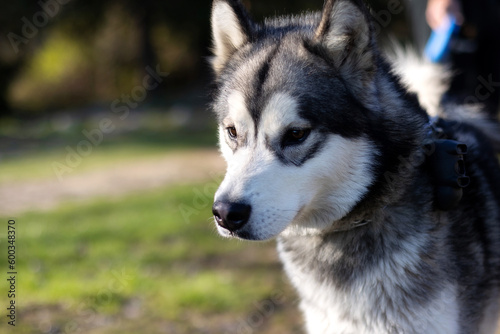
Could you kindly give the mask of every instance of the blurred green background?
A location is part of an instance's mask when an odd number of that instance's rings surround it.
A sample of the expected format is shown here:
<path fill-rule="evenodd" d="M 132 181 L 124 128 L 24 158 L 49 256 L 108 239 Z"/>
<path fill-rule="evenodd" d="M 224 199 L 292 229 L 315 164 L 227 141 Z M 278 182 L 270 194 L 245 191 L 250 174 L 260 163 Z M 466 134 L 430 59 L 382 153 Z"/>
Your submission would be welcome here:
<path fill-rule="evenodd" d="M 220 239 L 211 221 L 211 200 L 226 167 L 217 152 L 215 124 L 209 108 L 211 72 L 208 63 L 210 40 L 209 20 L 211 1 L 97 0 L 3 1 L 0 17 L 0 228 L 1 277 L 7 277 L 7 231 L 9 218 L 16 221 L 16 296 L 17 316 L 15 329 L 7 324 L 8 284 L 5 278 L 0 280 L 0 333 L 301 333 L 301 321 L 296 298 L 283 274 L 272 242 L 255 244 Z M 257 20 L 265 16 L 321 9 L 323 0 L 249 0 L 245 3 Z M 382 30 L 405 40 L 409 34 L 404 11 L 383 18 Z M 385 1 L 371 2 L 375 12 L 387 10 Z"/>

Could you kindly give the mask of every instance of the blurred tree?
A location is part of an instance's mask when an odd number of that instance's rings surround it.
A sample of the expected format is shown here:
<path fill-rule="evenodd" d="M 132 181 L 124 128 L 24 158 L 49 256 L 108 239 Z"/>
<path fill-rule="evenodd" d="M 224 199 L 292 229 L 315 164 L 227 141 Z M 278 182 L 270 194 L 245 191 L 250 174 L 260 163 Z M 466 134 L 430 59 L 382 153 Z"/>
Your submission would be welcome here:
<path fill-rule="evenodd" d="M 39 112 L 99 101 L 111 101 L 141 82 L 147 66 L 155 67 L 159 64 L 161 69 L 170 73 L 169 77 L 154 94 L 176 93 L 181 88 L 189 86 L 210 74 L 207 59 L 210 43 L 210 28 L 209 24 L 211 1 L 203 0 L 180 1 L 162 0 L 19 0 L 4 7 L 0 15 L 0 117 L 11 114 L 13 109 L 18 111 L 14 114 Z M 300 12 L 306 10 L 320 10 L 323 0 L 243 0 L 258 22 L 265 16 Z M 376 8 L 387 6 L 385 0 L 372 0 Z"/>
<path fill-rule="evenodd" d="M 10 114 L 11 110 L 9 106 L 7 95 L 8 88 L 11 80 L 18 71 L 23 65 L 27 58 L 27 56 L 30 52 L 30 49 L 26 48 L 17 51 L 12 47 L 10 37 L 11 39 L 15 36 L 8 34 L 18 30 L 22 23 L 21 19 L 26 11 L 33 12 L 37 6 L 35 2 L 27 0 L 19 0 L 9 4 L 8 6 L 3 6 L 0 16 L 0 36 L 3 36 L 0 40 L 0 115 Z"/>

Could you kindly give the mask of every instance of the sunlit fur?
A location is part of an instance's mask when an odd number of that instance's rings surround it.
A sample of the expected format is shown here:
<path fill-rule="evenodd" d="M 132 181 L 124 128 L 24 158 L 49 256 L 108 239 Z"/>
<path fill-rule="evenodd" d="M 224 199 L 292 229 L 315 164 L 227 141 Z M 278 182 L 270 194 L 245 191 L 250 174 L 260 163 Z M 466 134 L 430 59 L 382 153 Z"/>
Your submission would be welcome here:
<path fill-rule="evenodd" d="M 250 240 L 277 239 L 279 253 L 285 269 L 300 298 L 307 332 L 311 334 L 350 333 L 414 333 L 495 334 L 500 295 L 500 169 L 492 144 L 499 140 L 497 125 L 480 116 L 477 107 L 441 103 L 441 95 L 446 89 L 445 74 L 416 58 L 397 52 L 393 67 L 378 50 L 369 12 L 360 0 L 327 0 L 322 12 L 270 19 L 261 24 L 254 23 L 239 0 L 214 0 L 212 22 L 214 49 L 212 63 L 216 77 L 213 107 L 218 119 L 220 149 L 227 162 L 227 172 L 215 196 L 215 202 L 243 203 L 252 208 L 246 225 L 232 231 L 217 225 L 220 235 Z M 431 119 L 425 108 L 437 119 L 433 120 L 447 138 L 466 143 L 470 147 L 464 164 L 472 183 L 465 190 L 460 205 L 448 211 L 438 210 L 435 201 L 435 184 L 426 161 L 429 153 L 424 145 L 431 141 Z M 296 128 L 307 134 L 300 141 L 288 143 L 286 134 Z"/>

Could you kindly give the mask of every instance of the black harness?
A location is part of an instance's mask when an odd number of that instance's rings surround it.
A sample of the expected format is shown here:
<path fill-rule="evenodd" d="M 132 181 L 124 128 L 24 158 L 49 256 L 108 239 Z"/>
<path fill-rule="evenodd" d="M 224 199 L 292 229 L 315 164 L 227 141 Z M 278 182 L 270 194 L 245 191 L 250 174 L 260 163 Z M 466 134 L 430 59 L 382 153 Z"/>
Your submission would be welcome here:
<path fill-rule="evenodd" d="M 427 161 L 428 171 L 435 187 L 435 204 L 437 209 L 446 211 L 455 208 L 459 203 L 463 195 L 463 188 L 469 185 L 470 179 L 466 174 L 464 157 L 467 153 L 468 149 L 466 144 L 449 138 L 443 129 L 438 126 L 439 119 L 431 119 L 429 123 L 429 141 L 425 145 L 425 149 L 428 154 Z"/>

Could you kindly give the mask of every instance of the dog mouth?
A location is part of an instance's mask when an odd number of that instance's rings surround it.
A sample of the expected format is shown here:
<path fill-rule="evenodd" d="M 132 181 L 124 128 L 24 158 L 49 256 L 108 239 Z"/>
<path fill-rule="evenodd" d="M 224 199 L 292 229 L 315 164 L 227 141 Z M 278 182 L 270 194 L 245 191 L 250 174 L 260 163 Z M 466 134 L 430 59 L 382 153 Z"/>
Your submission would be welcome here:
<path fill-rule="evenodd" d="M 216 202 L 215 201 L 213 210 L 215 223 L 219 234 L 224 237 L 229 238 L 233 238 L 250 241 L 260 241 L 269 240 L 275 238 L 285 230 L 293 223 L 297 221 L 304 213 L 306 209 L 306 205 L 301 206 L 301 208 L 294 213 L 293 217 L 287 217 L 291 219 L 286 219 L 287 223 L 283 225 L 283 222 L 275 221 L 259 222 L 267 227 L 264 232 L 257 233 L 252 229 L 260 227 L 254 227 L 254 223 L 248 214 L 245 222 L 241 221 L 241 214 L 232 216 L 232 218 L 236 217 L 237 219 L 230 222 L 227 217 L 229 215 L 224 216 L 224 213 L 220 213 L 225 209 L 221 209 L 221 205 Z M 252 216 L 256 213 L 252 212 Z M 274 225 L 280 225 L 280 227 Z"/>
<path fill-rule="evenodd" d="M 236 229 L 231 229 L 225 224 L 216 216 L 214 216 L 215 223 L 219 234 L 224 237 L 229 238 L 234 238 L 249 241 L 258 241 L 270 239 L 266 237 L 264 238 L 260 237 L 251 231 L 251 222 L 243 227 Z"/>
<path fill-rule="evenodd" d="M 261 240 L 257 238 L 250 233 L 246 231 L 238 231 L 240 232 L 235 232 L 233 233 L 233 237 L 235 237 L 239 239 L 253 241 Z"/>
<path fill-rule="evenodd" d="M 216 223 L 219 234 L 224 237 L 229 238 L 233 238 L 250 241 L 255 241 L 262 240 L 255 236 L 250 232 L 245 230 L 231 231 L 224 227 L 223 227 Z"/>

